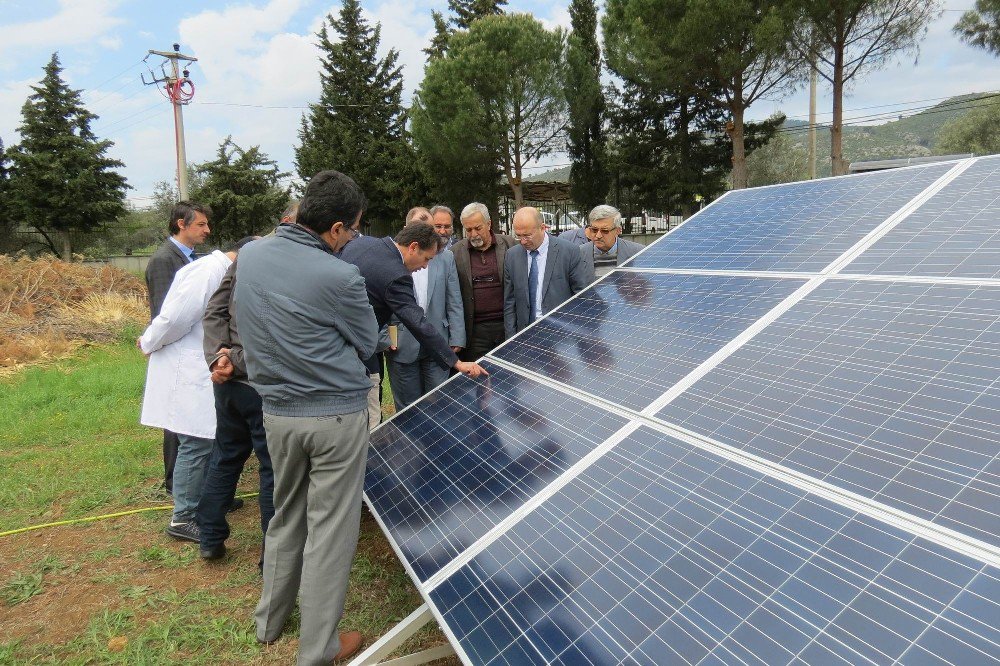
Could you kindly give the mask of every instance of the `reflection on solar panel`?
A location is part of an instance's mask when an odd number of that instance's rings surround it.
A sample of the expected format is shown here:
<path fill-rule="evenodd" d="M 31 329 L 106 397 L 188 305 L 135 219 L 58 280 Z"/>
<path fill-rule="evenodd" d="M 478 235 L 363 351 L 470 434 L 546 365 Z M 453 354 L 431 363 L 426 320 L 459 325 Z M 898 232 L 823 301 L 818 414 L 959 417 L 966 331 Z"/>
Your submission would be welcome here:
<path fill-rule="evenodd" d="M 457 377 L 374 432 L 365 496 L 461 659 L 468 664 L 1000 664 L 1000 259 L 999 158 L 971 160 L 729 193 L 644 252 L 492 353 L 487 381 Z"/>
<path fill-rule="evenodd" d="M 497 350 L 495 357 L 543 374 L 571 386 L 640 411 L 796 289 L 802 286 L 805 280 L 714 276 L 675 276 L 635 273 L 617 273 L 588 290 L 520 337 L 518 345 L 509 345 Z"/>

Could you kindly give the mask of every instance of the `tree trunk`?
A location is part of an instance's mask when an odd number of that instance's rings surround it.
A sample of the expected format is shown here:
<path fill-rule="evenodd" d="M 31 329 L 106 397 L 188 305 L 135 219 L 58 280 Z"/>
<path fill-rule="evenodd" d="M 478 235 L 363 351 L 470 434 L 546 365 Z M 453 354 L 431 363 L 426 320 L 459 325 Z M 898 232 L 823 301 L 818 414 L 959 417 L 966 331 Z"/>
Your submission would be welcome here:
<path fill-rule="evenodd" d="M 680 162 L 679 168 L 684 184 L 679 201 L 682 214 L 686 217 L 690 215 L 690 210 L 693 206 L 694 195 L 699 194 L 692 191 L 691 182 L 688 177 L 691 172 L 690 163 L 690 147 L 689 128 L 690 120 L 688 108 L 690 99 L 685 95 L 681 95 L 678 115 L 678 126 Z M 668 215 L 673 211 L 668 209 Z"/>
<path fill-rule="evenodd" d="M 844 53 L 843 40 L 839 40 L 834 53 L 833 78 L 832 83 L 833 105 L 833 116 L 831 126 L 831 172 L 833 176 L 846 175 L 848 164 L 843 155 L 843 95 Z"/>
<path fill-rule="evenodd" d="M 516 176 L 508 182 L 513 195 L 515 211 L 523 207 L 523 191 L 520 176 Z"/>
<path fill-rule="evenodd" d="M 732 120 L 732 127 L 727 127 L 727 131 L 730 135 L 733 147 L 732 152 L 733 174 L 733 189 L 744 189 L 748 187 L 748 174 L 746 162 L 744 135 L 744 111 L 742 100 L 738 95 L 731 104 Z"/>
<path fill-rule="evenodd" d="M 72 261 L 72 251 L 71 240 L 69 231 L 60 231 L 58 233 L 60 245 L 60 258 L 64 261 L 68 262 Z"/>

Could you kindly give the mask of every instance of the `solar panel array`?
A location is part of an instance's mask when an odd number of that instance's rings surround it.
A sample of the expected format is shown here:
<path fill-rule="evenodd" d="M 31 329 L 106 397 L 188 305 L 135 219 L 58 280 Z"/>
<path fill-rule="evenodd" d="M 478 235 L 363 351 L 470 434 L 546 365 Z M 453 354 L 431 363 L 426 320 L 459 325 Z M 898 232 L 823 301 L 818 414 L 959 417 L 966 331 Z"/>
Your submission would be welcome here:
<path fill-rule="evenodd" d="M 1000 664 L 1000 157 L 988 157 L 730 193 L 486 357 L 489 379 L 454 378 L 373 432 L 366 483 L 367 501 L 464 664 Z"/>

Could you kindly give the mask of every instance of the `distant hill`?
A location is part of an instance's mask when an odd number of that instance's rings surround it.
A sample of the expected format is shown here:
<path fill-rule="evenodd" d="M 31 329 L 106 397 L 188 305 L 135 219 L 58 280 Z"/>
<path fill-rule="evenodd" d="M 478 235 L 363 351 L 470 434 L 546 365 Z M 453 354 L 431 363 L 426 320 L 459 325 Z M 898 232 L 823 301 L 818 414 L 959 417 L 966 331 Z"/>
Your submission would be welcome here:
<path fill-rule="evenodd" d="M 976 93 L 947 99 L 919 113 L 881 124 L 869 126 L 848 125 L 844 127 L 844 155 L 850 162 L 925 156 L 947 153 L 936 148 L 938 136 L 942 127 L 949 122 L 965 114 L 969 109 L 968 102 L 983 97 L 987 93 Z M 830 174 L 829 153 L 829 130 L 825 126 L 817 129 L 818 175 L 825 176 Z M 790 138 L 804 149 L 807 149 L 807 123 L 799 120 L 787 120 L 784 127 L 804 130 L 791 133 Z"/>
<path fill-rule="evenodd" d="M 975 93 L 967 95 L 952 97 L 916 114 L 880 124 L 867 126 L 849 125 L 844 126 L 844 155 L 850 162 L 913 157 L 919 157 L 946 153 L 936 149 L 937 139 L 941 128 L 950 121 L 963 115 L 969 110 L 968 102 L 985 96 L 989 93 Z M 829 152 L 830 148 L 828 128 L 820 126 L 817 130 L 818 170 L 819 177 L 830 176 Z M 789 138 L 803 149 L 807 149 L 808 135 L 806 129 L 809 125 L 805 121 L 790 119 L 783 124 L 783 128 L 798 130 L 789 133 Z M 525 181 L 568 182 L 570 167 L 566 166 L 525 178 Z M 860 111 L 848 115 L 861 115 L 866 112 Z"/>

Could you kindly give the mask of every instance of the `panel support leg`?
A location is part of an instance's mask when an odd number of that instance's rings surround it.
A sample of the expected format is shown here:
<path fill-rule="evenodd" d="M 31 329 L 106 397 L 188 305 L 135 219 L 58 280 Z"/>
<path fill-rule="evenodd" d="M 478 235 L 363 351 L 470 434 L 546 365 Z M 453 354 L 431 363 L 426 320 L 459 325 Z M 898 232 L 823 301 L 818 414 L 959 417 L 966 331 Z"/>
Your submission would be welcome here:
<path fill-rule="evenodd" d="M 455 654 L 454 649 L 447 644 L 387 661 L 380 661 L 396 650 L 409 638 L 429 622 L 435 620 L 431 611 L 426 602 L 398 624 L 366 650 L 350 662 L 349 666 L 371 666 L 378 664 L 385 666 L 417 666 Z"/>

